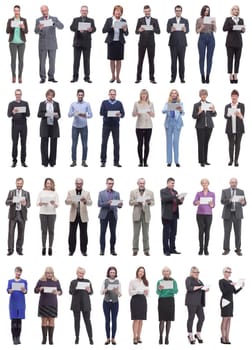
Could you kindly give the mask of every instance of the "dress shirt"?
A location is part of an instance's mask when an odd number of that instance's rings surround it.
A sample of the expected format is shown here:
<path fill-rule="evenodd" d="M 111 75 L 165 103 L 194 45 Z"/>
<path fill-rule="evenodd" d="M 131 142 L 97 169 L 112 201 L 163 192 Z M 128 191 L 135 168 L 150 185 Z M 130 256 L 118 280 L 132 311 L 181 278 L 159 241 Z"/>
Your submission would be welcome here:
<path fill-rule="evenodd" d="M 113 41 L 119 41 L 120 29 L 121 28 L 115 27 L 114 28 L 115 22 L 120 22 L 120 19 L 116 19 L 113 15 L 112 20 L 112 21 L 114 29 L 114 34 Z"/>
<path fill-rule="evenodd" d="M 55 201 L 56 206 L 60 205 L 59 204 L 59 200 L 57 192 L 48 190 L 43 190 L 39 193 L 37 201 L 37 205 L 38 207 L 39 203 L 44 201 L 44 197 L 45 198 L 50 201 Z M 49 215 L 55 215 L 56 213 L 56 208 L 50 202 L 46 205 L 44 205 L 40 206 L 40 214 Z"/>
<path fill-rule="evenodd" d="M 145 19 L 146 25 L 150 25 L 151 21 L 151 17 L 149 16 L 150 17 L 145 17 Z"/>
<path fill-rule="evenodd" d="M 236 207 L 235 209 L 235 201 L 232 200 L 233 198 L 236 194 L 236 189 L 234 188 L 230 188 L 231 193 L 231 197 L 232 203 L 231 210 L 232 212 L 235 211 Z"/>
<path fill-rule="evenodd" d="M 74 118 L 72 126 L 76 128 L 83 128 L 87 126 L 87 118 L 92 118 L 93 114 L 92 113 L 91 107 L 89 103 L 84 101 L 80 102 L 77 101 L 72 103 L 69 110 L 68 117 L 74 117 Z M 82 117 L 76 114 L 78 113 L 86 113 L 86 117 Z"/>
<path fill-rule="evenodd" d="M 129 292 L 130 296 L 138 295 L 144 293 L 141 291 L 147 290 L 147 294 L 149 294 L 149 287 L 144 285 L 143 281 L 140 279 L 136 278 L 136 279 L 130 281 L 129 288 Z"/>
<path fill-rule="evenodd" d="M 236 134 L 236 118 L 237 118 L 235 113 L 233 113 L 231 114 L 232 128 L 232 133 L 235 134 Z M 237 105 L 239 104 L 232 104 L 231 102 L 231 108 L 237 109 Z"/>
<path fill-rule="evenodd" d="M 22 195 L 22 190 L 18 190 L 17 188 L 16 192 L 16 196 L 20 198 Z M 21 211 L 21 203 L 19 202 L 20 203 L 16 203 L 16 211 Z"/>

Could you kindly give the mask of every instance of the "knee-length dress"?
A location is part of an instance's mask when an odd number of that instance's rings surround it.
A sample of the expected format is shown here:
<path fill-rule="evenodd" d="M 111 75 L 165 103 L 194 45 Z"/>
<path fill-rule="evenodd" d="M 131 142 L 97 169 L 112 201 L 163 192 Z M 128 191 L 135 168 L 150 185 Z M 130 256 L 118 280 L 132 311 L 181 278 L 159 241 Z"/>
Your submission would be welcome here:
<path fill-rule="evenodd" d="M 10 293 L 9 306 L 9 311 L 10 319 L 25 319 L 25 309 L 26 311 L 25 295 L 27 292 L 27 281 L 23 279 L 15 280 L 17 279 L 10 279 L 8 282 L 7 291 L 8 293 L 8 290 L 13 289 L 13 283 L 22 283 L 24 287 L 25 291 L 25 294 L 23 291 L 19 290 L 13 290 L 11 294 Z"/>
<path fill-rule="evenodd" d="M 41 291 L 40 290 L 41 287 L 50 287 L 55 289 L 62 294 L 62 291 L 59 280 L 46 279 L 48 280 L 39 280 L 34 290 L 35 293 L 40 293 L 39 303 L 38 310 L 38 316 L 41 317 L 55 318 L 58 314 L 58 308 L 57 295 L 51 292 L 45 292 L 45 289 Z"/>
<path fill-rule="evenodd" d="M 222 293 L 221 300 L 220 299 L 221 316 L 224 317 L 232 317 L 233 315 L 233 294 L 235 294 L 239 292 L 242 288 L 242 287 L 235 289 L 235 286 L 233 285 L 231 280 L 227 280 L 223 278 L 219 280 L 219 286 Z"/>

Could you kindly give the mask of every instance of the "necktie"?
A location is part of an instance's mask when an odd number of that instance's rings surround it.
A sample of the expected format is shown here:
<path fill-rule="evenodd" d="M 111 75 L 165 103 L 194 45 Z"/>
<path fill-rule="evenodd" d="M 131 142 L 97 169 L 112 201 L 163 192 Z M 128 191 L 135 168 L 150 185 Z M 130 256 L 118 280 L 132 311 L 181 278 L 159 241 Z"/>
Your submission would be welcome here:
<path fill-rule="evenodd" d="M 16 210 L 19 211 L 21 210 L 21 204 L 19 201 L 16 205 Z M 20 201 L 21 194 L 21 190 L 17 190 L 17 196 L 19 199 Z"/>
<path fill-rule="evenodd" d="M 235 203 L 234 198 L 235 194 L 235 190 L 233 187 L 232 192 L 232 206 L 231 211 L 235 211 Z"/>

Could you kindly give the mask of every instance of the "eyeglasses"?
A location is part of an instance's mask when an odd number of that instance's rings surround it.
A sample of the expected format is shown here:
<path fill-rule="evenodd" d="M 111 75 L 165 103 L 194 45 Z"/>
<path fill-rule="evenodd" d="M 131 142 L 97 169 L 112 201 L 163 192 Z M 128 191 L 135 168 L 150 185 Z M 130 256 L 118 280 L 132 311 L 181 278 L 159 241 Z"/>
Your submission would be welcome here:
<path fill-rule="evenodd" d="M 110 185 L 114 185 L 114 183 L 113 182 L 109 182 L 106 184 Z"/>
<path fill-rule="evenodd" d="M 201 273 L 198 271 L 191 271 L 194 273 Z"/>
<path fill-rule="evenodd" d="M 83 183 L 74 183 L 77 185 L 83 185 Z"/>
<path fill-rule="evenodd" d="M 232 273 L 232 271 L 226 270 L 223 272 L 228 273 Z"/>

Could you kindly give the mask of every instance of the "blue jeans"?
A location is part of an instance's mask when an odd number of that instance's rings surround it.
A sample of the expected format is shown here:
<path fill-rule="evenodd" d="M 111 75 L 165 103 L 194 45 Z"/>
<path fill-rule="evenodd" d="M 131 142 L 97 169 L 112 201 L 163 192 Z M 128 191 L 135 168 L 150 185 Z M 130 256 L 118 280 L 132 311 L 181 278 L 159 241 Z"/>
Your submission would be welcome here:
<path fill-rule="evenodd" d="M 215 47 L 215 43 L 214 34 L 212 33 L 200 33 L 198 42 L 199 58 L 200 73 L 203 75 L 205 74 L 204 66 L 205 60 L 205 55 L 207 59 L 207 66 L 206 75 L 210 75 L 211 70 L 212 66 L 212 60 Z M 206 55 L 206 51 L 207 49 L 207 53 Z"/>
<path fill-rule="evenodd" d="M 174 119 L 174 123 L 172 123 L 169 127 L 165 129 L 166 131 L 166 142 L 167 160 L 167 164 L 171 164 L 172 163 L 173 155 L 172 153 L 174 152 L 174 160 L 176 164 L 179 164 L 179 140 L 181 128 L 178 129 L 176 125 L 176 121 Z"/>
<path fill-rule="evenodd" d="M 87 152 L 88 148 L 87 146 L 88 138 L 88 127 L 78 128 L 72 126 L 72 161 L 76 161 L 77 157 L 76 158 L 76 153 L 79 136 L 79 134 L 81 135 L 82 149 L 82 160 L 86 160 L 87 156 Z"/>
<path fill-rule="evenodd" d="M 103 301 L 103 308 L 105 319 L 105 323 L 106 333 L 107 339 L 110 339 L 110 319 L 112 319 L 112 339 L 115 338 L 116 331 L 117 327 L 117 318 L 119 307 L 119 303 L 117 302 L 111 302 Z"/>

